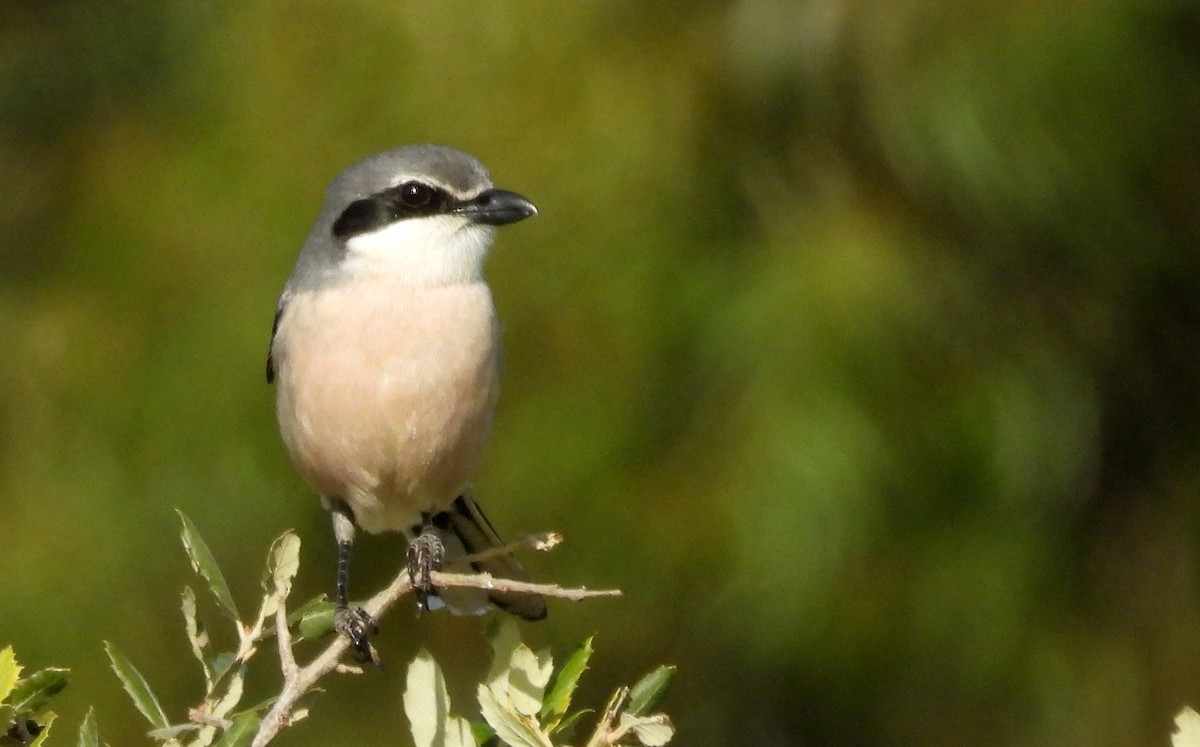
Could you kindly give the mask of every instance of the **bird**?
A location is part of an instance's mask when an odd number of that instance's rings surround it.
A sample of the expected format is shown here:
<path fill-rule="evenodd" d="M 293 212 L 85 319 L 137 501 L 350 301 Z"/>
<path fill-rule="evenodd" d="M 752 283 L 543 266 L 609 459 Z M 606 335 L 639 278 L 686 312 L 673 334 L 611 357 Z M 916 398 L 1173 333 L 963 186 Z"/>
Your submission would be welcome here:
<path fill-rule="evenodd" d="M 447 146 L 424 144 L 396 148 L 368 157 L 342 172 L 328 185 L 323 206 L 277 302 L 266 366 L 266 380 L 275 385 L 276 413 L 282 441 L 296 469 L 330 512 L 336 544 L 335 625 L 363 659 L 377 657 L 369 640 L 378 627 L 363 609 L 349 606 L 349 562 L 357 528 L 369 533 L 402 532 L 408 540 L 407 566 L 418 595 L 418 610 L 447 606 L 462 614 L 479 614 L 491 603 L 525 620 L 539 620 L 547 615 L 545 599 L 533 596 L 473 590 L 434 590 L 429 573 L 466 555 L 503 546 L 472 495 L 471 484 L 489 438 L 501 375 L 501 343 L 493 298 L 482 271 L 497 228 L 538 214 L 534 204 L 519 194 L 494 187 L 488 171 L 474 156 Z M 525 579 L 528 573 L 510 553 L 497 553 L 472 565 L 497 577 Z"/>

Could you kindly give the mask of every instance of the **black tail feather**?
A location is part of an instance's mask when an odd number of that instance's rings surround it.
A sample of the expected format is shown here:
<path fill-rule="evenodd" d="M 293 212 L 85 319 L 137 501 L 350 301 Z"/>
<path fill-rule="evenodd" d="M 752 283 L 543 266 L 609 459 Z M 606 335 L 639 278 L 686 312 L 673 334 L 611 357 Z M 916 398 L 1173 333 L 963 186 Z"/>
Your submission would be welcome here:
<path fill-rule="evenodd" d="M 465 494 L 456 499 L 450 508 L 435 518 L 435 525 L 445 521 L 449 530 L 457 537 L 468 554 L 475 554 L 491 548 L 500 547 L 504 544 L 473 498 Z M 541 620 L 547 616 L 547 608 L 544 598 L 532 595 L 496 592 L 489 592 L 488 599 L 496 606 L 514 615 L 530 621 Z M 470 564 L 476 571 L 489 573 L 496 577 L 517 580 L 528 580 L 528 572 L 510 552 Z"/>

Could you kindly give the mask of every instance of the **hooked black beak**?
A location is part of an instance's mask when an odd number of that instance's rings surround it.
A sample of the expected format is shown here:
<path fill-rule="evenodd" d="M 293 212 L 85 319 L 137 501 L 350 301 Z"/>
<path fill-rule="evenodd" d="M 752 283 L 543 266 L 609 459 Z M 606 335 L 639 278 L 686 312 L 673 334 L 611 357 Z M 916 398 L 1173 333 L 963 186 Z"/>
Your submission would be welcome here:
<path fill-rule="evenodd" d="M 525 198 L 513 192 L 494 188 L 485 191 L 474 198 L 462 202 L 453 212 L 467 216 L 474 222 L 489 225 L 502 225 L 514 223 L 537 214 L 537 208 Z"/>

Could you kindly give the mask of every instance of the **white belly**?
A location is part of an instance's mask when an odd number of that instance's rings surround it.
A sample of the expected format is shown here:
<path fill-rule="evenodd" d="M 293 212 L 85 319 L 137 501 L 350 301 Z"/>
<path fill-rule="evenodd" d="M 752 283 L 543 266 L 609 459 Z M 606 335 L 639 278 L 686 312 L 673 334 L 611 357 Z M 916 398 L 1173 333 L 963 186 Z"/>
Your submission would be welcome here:
<path fill-rule="evenodd" d="M 302 476 L 327 500 L 341 498 L 349 504 L 359 525 L 368 532 L 406 529 L 420 522 L 422 512 L 439 512 L 465 491 L 483 455 L 498 389 L 498 338 L 490 292 L 483 283 L 413 288 L 373 278 L 291 297 L 277 331 L 273 350 L 277 369 L 277 413 L 285 445 Z"/>

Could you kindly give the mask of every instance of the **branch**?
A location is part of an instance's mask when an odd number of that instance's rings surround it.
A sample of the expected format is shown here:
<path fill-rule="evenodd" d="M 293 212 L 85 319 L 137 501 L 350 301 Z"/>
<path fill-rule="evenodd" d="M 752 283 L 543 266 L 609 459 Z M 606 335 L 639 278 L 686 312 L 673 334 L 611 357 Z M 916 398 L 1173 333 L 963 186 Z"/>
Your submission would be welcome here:
<path fill-rule="evenodd" d="M 591 598 L 621 596 L 621 591 L 616 589 L 590 590 L 585 587 L 567 588 L 551 584 L 539 584 L 495 577 L 488 573 L 464 574 L 433 572 L 430 577 L 435 588 L 458 587 L 476 588 L 491 591 L 518 593 L 578 601 Z"/>
<path fill-rule="evenodd" d="M 291 650 L 291 641 L 285 614 L 286 590 L 277 589 L 279 604 L 276 617 L 276 633 L 279 639 L 284 685 L 274 704 L 262 722 L 251 747 L 263 747 L 272 741 L 279 732 L 294 721 L 293 714 L 298 700 L 311 690 L 321 678 L 333 671 L 355 671 L 340 664 L 340 660 L 349 646 L 349 640 L 340 634 L 320 654 L 304 667 L 297 668 Z M 430 577 L 435 587 L 467 587 L 493 591 L 535 595 L 577 601 L 590 598 L 621 596 L 620 590 L 590 590 L 583 587 L 567 588 L 551 584 L 538 584 L 494 577 L 487 573 L 471 574 L 433 572 Z M 406 568 L 385 588 L 365 603 L 362 608 L 377 621 L 401 598 L 414 589 Z M 527 535 L 506 548 L 486 551 L 463 559 L 473 561 L 522 547 L 546 550 L 561 542 L 561 536 L 552 533 L 543 535 Z"/>

